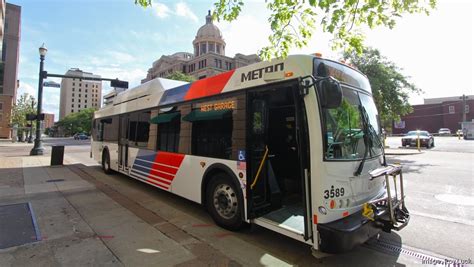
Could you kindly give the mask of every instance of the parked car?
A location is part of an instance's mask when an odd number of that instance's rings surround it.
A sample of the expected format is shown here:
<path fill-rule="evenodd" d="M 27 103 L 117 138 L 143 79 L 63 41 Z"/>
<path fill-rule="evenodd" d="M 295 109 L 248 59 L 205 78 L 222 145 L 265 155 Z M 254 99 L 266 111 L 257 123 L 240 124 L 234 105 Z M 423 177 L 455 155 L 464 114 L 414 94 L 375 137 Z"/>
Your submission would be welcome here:
<path fill-rule="evenodd" d="M 450 136 L 451 134 L 451 130 L 448 128 L 440 128 L 438 132 L 439 135 L 441 136 L 445 135 L 443 136 Z"/>
<path fill-rule="evenodd" d="M 86 134 L 82 133 L 77 133 L 74 135 L 74 139 L 77 140 L 87 140 L 89 138 Z"/>
<path fill-rule="evenodd" d="M 420 130 L 418 131 L 409 131 L 406 135 L 402 137 L 402 145 L 403 147 L 408 146 L 417 146 L 417 140 L 419 137 L 420 141 L 420 146 L 427 147 L 427 148 L 434 147 L 434 137 L 427 131 Z"/>

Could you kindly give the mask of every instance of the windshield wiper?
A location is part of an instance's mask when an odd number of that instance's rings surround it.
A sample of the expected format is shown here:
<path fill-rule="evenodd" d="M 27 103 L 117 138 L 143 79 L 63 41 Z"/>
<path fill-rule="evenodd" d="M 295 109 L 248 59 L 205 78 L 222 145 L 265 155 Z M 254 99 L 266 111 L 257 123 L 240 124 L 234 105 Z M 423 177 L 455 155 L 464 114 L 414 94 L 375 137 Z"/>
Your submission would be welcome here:
<path fill-rule="evenodd" d="M 362 122 L 363 130 L 364 136 L 363 134 L 365 149 L 363 158 L 358 167 L 354 173 L 354 176 L 359 176 L 361 173 L 365 163 L 365 161 L 369 152 L 369 148 L 371 141 L 369 137 L 369 124 L 370 126 L 368 115 L 365 109 L 362 105 L 359 105 L 359 109 L 361 113 L 362 117 Z"/>
<path fill-rule="evenodd" d="M 362 120 L 364 135 L 364 141 L 365 147 L 364 156 L 357 169 L 354 173 L 354 176 L 359 176 L 361 173 L 370 150 L 372 152 L 376 152 L 372 150 L 374 149 L 373 140 L 377 140 L 377 144 L 381 149 L 383 152 L 383 163 L 382 165 L 386 166 L 386 162 L 384 150 L 384 147 L 381 141 L 372 125 L 370 123 L 367 111 L 366 110 L 362 105 L 359 106 L 362 116 Z"/>

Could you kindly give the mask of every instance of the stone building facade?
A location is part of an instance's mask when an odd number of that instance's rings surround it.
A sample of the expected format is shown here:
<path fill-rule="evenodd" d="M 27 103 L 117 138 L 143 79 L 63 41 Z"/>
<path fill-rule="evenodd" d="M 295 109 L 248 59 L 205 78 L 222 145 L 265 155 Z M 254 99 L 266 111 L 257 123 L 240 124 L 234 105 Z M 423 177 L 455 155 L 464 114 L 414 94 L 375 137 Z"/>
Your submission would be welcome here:
<path fill-rule="evenodd" d="M 153 63 L 152 67 L 148 70 L 147 77 L 141 81 L 143 83 L 159 77 L 165 78 L 174 72 L 181 72 L 193 76 L 197 79 L 201 79 L 212 76 L 237 68 L 261 61 L 255 54 L 249 55 L 237 54 L 233 57 L 229 57 L 225 55 L 226 44 L 224 40 L 221 32 L 217 26 L 213 24 L 212 18 L 209 12 L 206 18 L 206 24 L 200 27 L 193 42 L 194 53 L 182 52 L 178 52 L 171 55 L 164 55 L 159 59 Z"/>

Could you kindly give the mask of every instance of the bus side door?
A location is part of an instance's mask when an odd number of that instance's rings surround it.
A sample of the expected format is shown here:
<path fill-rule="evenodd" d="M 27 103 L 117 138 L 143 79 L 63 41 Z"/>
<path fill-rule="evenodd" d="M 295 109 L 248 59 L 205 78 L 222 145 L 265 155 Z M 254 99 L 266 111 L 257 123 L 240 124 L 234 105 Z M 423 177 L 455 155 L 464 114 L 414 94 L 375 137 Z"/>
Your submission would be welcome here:
<path fill-rule="evenodd" d="M 127 115 L 121 115 L 120 117 L 119 130 L 118 159 L 119 164 L 118 169 L 124 171 L 128 170 L 128 147 L 129 131 L 128 133 L 129 116 Z"/>

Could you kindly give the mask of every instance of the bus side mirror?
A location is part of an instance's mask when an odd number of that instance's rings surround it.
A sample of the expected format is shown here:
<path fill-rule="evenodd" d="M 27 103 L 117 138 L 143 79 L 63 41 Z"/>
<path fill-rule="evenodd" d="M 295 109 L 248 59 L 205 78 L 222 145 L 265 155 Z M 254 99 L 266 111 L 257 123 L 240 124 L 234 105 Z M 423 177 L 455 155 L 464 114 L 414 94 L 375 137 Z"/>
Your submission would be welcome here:
<path fill-rule="evenodd" d="M 318 91 L 322 107 L 331 109 L 332 108 L 336 108 L 340 106 L 342 102 L 342 89 L 340 83 L 336 80 L 331 77 L 325 78 L 317 82 Z"/>

